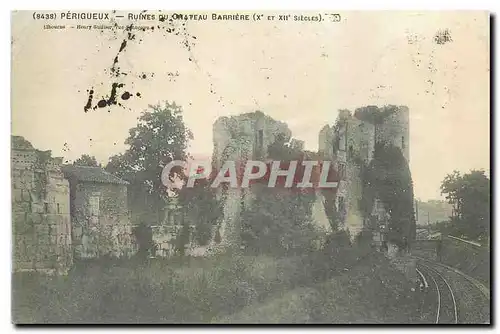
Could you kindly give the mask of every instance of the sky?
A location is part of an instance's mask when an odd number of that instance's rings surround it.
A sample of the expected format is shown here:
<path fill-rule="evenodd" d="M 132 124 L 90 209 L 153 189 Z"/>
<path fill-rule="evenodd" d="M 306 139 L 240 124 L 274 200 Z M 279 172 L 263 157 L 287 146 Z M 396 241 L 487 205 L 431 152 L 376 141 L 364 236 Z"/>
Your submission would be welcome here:
<path fill-rule="evenodd" d="M 114 24 L 110 21 L 74 20 L 34 20 L 31 12 L 14 12 L 12 16 L 12 134 L 23 136 L 38 149 L 48 150 L 70 162 L 83 154 L 93 155 L 104 164 L 109 157 L 126 149 L 125 140 L 141 113 L 153 104 L 174 101 L 183 108 L 185 122 L 195 135 L 188 151 L 195 156 L 212 156 L 212 125 L 218 117 L 260 110 L 274 118 L 286 122 L 295 138 L 305 141 L 305 149 L 318 150 L 318 132 L 326 124 L 334 124 L 339 109 L 354 109 L 361 106 L 394 104 L 408 106 L 410 111 L 410 167 L 414 184 L 415 197 L 423 200 L 442 199 L 439 188 L 442 179 L 454 170 L 484 169 L 489 173 L 490 158 L 489 49 L 489 18 L 487 12 L 341 12 L 342 22 L 295 22 L 292 16 L 290 21 L 176 21 L 171 24 L 157 20 L 160 12 L 147 12 L 156 15 L 156 20 L 131 22 L 126 18 L 116 20 L 120 25 L 153 26 L 155 30 L 97 29 L 76 29 L 76 25 Z M 124 85 L 116 90 L 120 105 L 84 111 L 90 89 L 94 90 L 92 106 L 101 98 L 109 99 L 113 82 Z M 447 31 L 451 39 L 441 44 L 436 42 L 435 35 Z M 67 29 L 43 29 L 46 24 L 65 25 Z M 126 91 L 134 95 L 124 101 L 120 95 Z M 284 13 L 263 12 L 265 16 Z"/>

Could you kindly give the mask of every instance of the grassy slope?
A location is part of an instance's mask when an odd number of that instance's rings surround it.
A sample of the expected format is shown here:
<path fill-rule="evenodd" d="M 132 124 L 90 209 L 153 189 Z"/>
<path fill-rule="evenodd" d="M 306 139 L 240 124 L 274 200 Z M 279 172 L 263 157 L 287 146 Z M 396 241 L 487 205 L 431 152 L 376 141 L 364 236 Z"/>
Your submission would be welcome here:
<path fill-rule="evenodd" d="M 417 323 L 419 319 L 418 314 L 419 300 L 415 292 L 411 292 L 411 285 L 405 280 L 404 276 L 388 263 L 385 258 L 374 256 L 373 261 L 370 265 L 355 266 L 334 277 L 306 288 L 300 287 L 260 303 L 255 303 L 230 316 L 216 318 L 212 322 L 229 323 L 333 323 L 339 324 L 354 323 Z"/>
<path fill-rule="evenodd" d="M 482 283 L 489 287 L 490 285 L 490 252 L 486 247 L 480 248 L 471 246 L 458 242 L 448 240 L 444 243 L 443 250 L 443 255 L 441 259 L 443 263 L 456 268 L 482 281 Z"/>
<path fill-rule="evenodd" d="M 320 322 L 337 323 L 360 322 L 407 322 L 411 317 L 411 312 L 415 307 L 416 299 L 411 299 L 410 287 L 403 276 L 398 272 L 381 256 L 370 251 L 347 248 L 326 254 L 317 253 L 278 259 L 265 256 L 242 256 L 201 259 L 163 260 L 140 264 L 131 262 L 113 263 L 92 263 L 85 267 L 77 268 L 66 277 L 47 277 L 34 274 L 17 274 L 13 276 L 13 321 L 17 323 L 168 323 L 242 322 Z"/>

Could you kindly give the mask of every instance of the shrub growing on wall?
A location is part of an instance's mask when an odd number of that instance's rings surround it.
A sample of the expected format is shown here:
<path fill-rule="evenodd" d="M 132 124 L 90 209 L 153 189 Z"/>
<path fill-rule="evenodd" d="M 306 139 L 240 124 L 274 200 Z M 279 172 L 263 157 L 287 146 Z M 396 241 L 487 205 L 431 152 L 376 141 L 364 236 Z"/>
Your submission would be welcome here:
<path fill-rule="evenodd" d="M 137 257 L 142 259 L 146 259 L 149 255 L 154 246 L 154 243 L 152 237 L 152 233 L 151 228 L 147 223 L 143 223 L 134 228 L 133 232 L 135 236 L 138 246 Z"/>
<path fill-rule="evenodd" d="M 415 237 L 416 222 L 414 215 L 413 201 L 414 201 L 411 173 L 407 162 L 399 148 L 394 146 L 383 143 L 377 143 L 375 146 L 374 158 L 369 165 L 362 167 L 363 193 L 361 204 L 362 211 L 365 217 L 369 217 L 373 204 L 375 198 L 380 199 L 390 216 L 389 225 L 389 231 L 388 240 L 402 247 L 404 237 L 412 241 Z"/>
<path fill-rule="evenodd" d="M 222 216 L 222 204 L 216 199 L 215 189 L 210 187 L 210 181 L 206 179 L 202 178 L 195 181 L 194 187 L 185 187 L 179 191 L 179 201 L 182 206 L 183 215 L 186 223 L 195 227 L 193 238 L 196 244 L 203 246 L 209 244 L 213 237 L 212 230 Z"/>
<path fill-rule="evenodd" d="M 314 231 L 310 223 L 311 211 L 311 207 L 314 200 L 314 193 L 303 194 L 290 189 L 270 188 L 262 187 L 259 190 L 254 188 L 256 195 L 255 200 L 250 208 L 246 209 L 242 214 L 242 240 L 250 250 L 256 253 L 271 253 L 276 254 L 293 252 L 293 250 L 301 249 L 303 250 L 308 247 L 310 241 L 315 238 Z"/>
<path fill-rule="evenodd" d="M 312 214 L 312 205 L 315 200 L 314 192 L 295 187 L 287 188 L 270 188 L 263 184 L 255 184 L 251 190 L 256 194 L 251 206 L 242 211 L 242 239 L 247 248 L 257 253 L 271 253 L 276 254 L 293 252 L 307 249 L 315 237 L 316 233 L 310 223 Z M 285 136 L 278 135 L 276 141 L 268 146 L 268 154 L 271 159 L 281 161 L 300 160 L 305 153 L 300 146 L 294 144 L 293 140 L 287 144 Z"/>

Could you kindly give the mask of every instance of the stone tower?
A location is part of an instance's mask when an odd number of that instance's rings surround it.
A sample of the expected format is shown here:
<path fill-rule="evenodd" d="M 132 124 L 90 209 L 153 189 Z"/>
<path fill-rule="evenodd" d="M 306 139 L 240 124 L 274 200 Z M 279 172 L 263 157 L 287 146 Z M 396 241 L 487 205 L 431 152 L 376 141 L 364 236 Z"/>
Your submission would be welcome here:
<path fill-rule="evenodd" d="M 225 161 L 232 161 L 244 163 L 248 160 L 259 160 L 267 158 L 267 148 L 280 134 L 287 142 L 291 137 L 291 132 L 286 124 L 275 120 L 259 111 L 229 117 L 221 117 L 214 122 L 213 129 L 214 150 L 212 161 L 212 167 L 218 171 L 223 165 Z M 223 217 L 219 227 L 220 243 L 220 249 L 240 247 L 240 217 L 242 204 L 248 206 L 252 202 L 253 194 L 248 188 L 243 189 L 239 188 L 218 189 L 218 198 L 223 200 Z"/>
<path fill-rule="evenodd" d="M 409 134 L 409 108 L 405 106 L 399 106 L 395 107 L 387 107 L 381 108 L 394 108 L 382 121 L 382 123 L 376 125 L 376 142 L 384 142 L 389 143 L 396 147 L 400 148 L 403 155 L 408 162 L 410 161 Z"/>
<path fill-rule="evenodd" d="M 319 134 L 319 152 L 327 159 L 333 159 L 334 165 L 338 171 L 341 178 L 335 201 L 335 205 L 340 217 L 340 229 L 348 230 L 352 238 L 360 232 L 365 224 L 359 203 L 362 197 L 362 181 L 360 177 L 360 164 L 368 165 L 373 158 L 376 143 L 387 143 L 400 148 L 405 159 L 409 162 L 409 109 L 405 106 L 386 106 L 382 107 L 369 106 L 356 109 L 354 113 L 348 110 L 340 110 L 334 126 L 324 125 Z"/>

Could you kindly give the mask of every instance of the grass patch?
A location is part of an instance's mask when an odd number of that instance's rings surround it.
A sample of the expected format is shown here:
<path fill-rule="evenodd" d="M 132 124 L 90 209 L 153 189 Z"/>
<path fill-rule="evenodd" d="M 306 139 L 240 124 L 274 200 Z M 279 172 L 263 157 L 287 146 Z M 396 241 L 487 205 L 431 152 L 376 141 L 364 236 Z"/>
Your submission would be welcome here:
<path fill-rule="evenodd" d="M 275 258 L 268 256 L 221 256 L 210 258 L 175 258 L 168 260 L 151 260 L 143 263 L 131 261 L 102 261 L 83 263 L 73 269 L 67 276 L 49 277 L 34 273 L 13 274 L 13 322 L 18 323 L 188 323 L 231 322 L 232 316 L 257 322 L 335 322 L 370 321 L 377 319 L 391 320 L 392 315 L 401 311 L 403 305 L 409 302 L 406 295 L 408 287 L 404 285 L 405 279 L 388 262 L 370 249 L 355 247 L 344 247 L 320 252 L 314 252 L 292 257 Z M 355 319 L 349 318 L 349 314 L 356 315 Z M 268 320 L 266 314 L 275 318 Z"/>
<path fill-rule="evenodd" d="M 266 324 L 279 323 L 332 323 L 337 324 L 360 323 L 416 323 L 420 321 L 419 303 L 420 297 L 411 291 L 412 286 L 399 271 L 389 264 L 385 258 L 374 254 L 370 259 L 370 264 L 356 265 L 323 282 L 314 284 L 306 288 L 301 287 L 294 289 L 274 298 L 270 298 L 263 303 L 255 303 L 230 316 L 215 318 L 213 323 L 262 323 Z"/>

